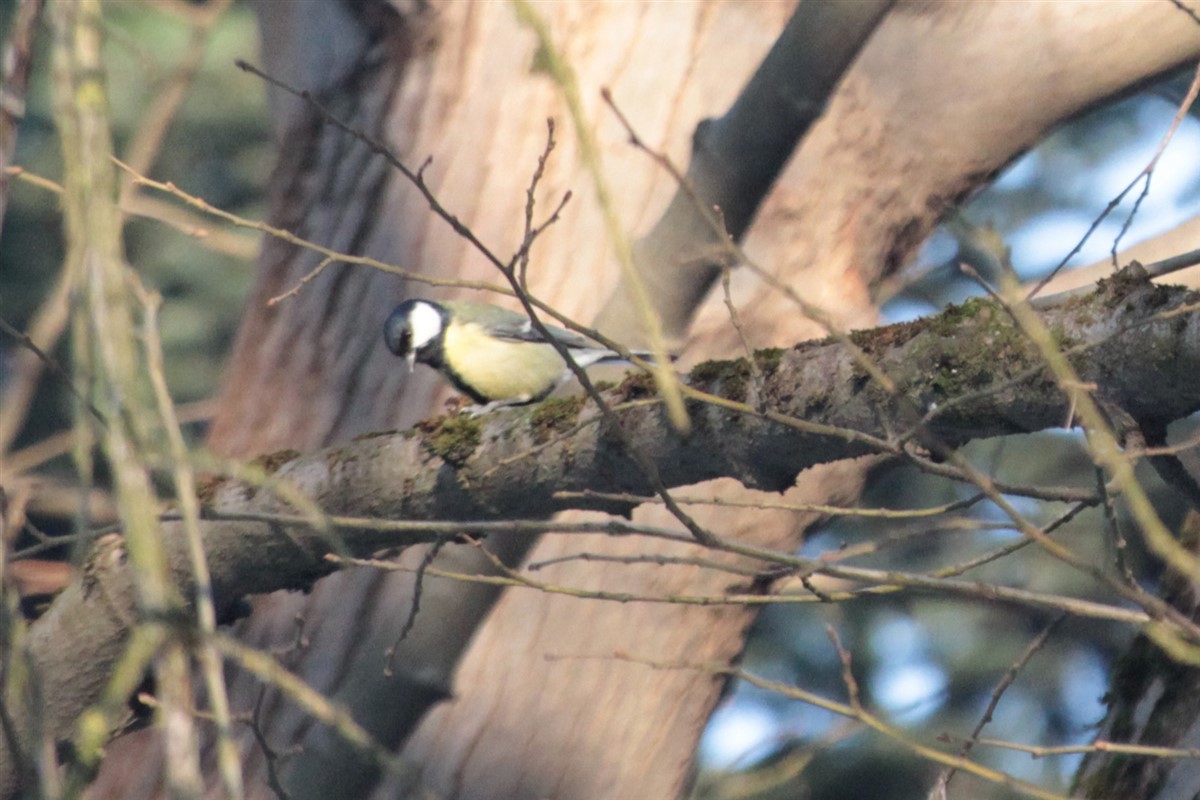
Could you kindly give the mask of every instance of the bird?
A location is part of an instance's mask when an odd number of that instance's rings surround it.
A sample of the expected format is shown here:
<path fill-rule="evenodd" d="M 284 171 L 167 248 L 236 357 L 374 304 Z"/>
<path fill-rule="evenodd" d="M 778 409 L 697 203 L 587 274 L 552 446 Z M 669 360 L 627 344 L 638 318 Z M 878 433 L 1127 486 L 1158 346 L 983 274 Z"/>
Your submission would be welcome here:
<path fill-rule="evenodd" d="M 435 302 L 427 299 L 409 299 L 396 306 L 384 323 L 384 341 L 391 352 L 407 361 L 410 372 L 417 361 L 438 370 L 456 389 L 481 406 L 471 413 L 485 413 L 499 407 L 525 405 L 544 399 L 573 376 L 566 362 L 526 315 L 487 303 L 460 301 Z M 604 362 L 628 362 L 628 358 L 587 338 L 555 326 L 544 325 L 551 337 L 566 349 L 580 369 Z M 634 355 L 649 359 L 650 354 L 634 350 Z"/>

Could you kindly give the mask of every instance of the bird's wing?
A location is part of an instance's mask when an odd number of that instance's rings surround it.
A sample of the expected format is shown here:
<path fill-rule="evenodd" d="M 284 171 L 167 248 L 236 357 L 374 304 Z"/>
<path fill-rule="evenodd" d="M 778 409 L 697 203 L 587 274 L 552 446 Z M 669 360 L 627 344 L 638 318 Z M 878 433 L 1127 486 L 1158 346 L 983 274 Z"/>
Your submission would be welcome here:
<path fill-rule="evenodd" d="M 497 338 L 513 341 L 540 343 L 546 342 L 545 337 L 533 326 L 531 321 L 526 315 L 488 304 L 472 304 L 470 317 L 487 326 L 490 333 Z M 597 349 L 598 345 L 582 336 L 555 326 L 543 323 L 549 333 L 559 342 L 570 348 Z"/>
<path fill-rule="evenodd" d="M 505 326 L 497 331 L 497 337 L 521 341 L 541 343 L 547 340 L 534 326 L 528 318 L 524 318 L 519 323 L 512 326 Z M 543 323 L 548 333 L 556 340 L 569 348 L 587 349 L 600 347 L 582 336 L 561 328 Z"/>

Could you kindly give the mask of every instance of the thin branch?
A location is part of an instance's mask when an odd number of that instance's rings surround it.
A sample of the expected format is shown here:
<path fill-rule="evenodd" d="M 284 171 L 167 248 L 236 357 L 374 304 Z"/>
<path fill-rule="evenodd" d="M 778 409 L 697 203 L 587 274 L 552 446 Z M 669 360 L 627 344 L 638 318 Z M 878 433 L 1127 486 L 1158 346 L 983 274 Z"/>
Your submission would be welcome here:
<path fill-rule="evenodd" d="M 1200 25 L 1200 15 L 1191 7 L 1181 0 L 1166 0 L 1178 9 L 1187 15 L 1198 25 Z"/>
<path fill-rule="evenodd" d="M 357 723 L 346 709 L 334 703 L 284 667 L 271 656 L 244 645 L 233 637 L 218 632 L 210 638 L 215 646 L 224 656 L 268 685 L 276 687 L 318 721 L 332 728 L 346 741 L 387 772 L 407 775 L 405 765 Z"/>
<path fill-rule="evenodd" d="M 633 657 L 621 654 L 613 654 L 616 659 L 663 670 L 689 670 L 730 677 L 790 699 L 797 700 L 840 716 L 856 720 L 919 756 L 932 762 L 970 773 L 982 779 L 1041 800 L 1068 800 L 1065 796 L 1050 792 L 1040 787 L 969 760 L 917 742 L 861 707 L 851 703 L 842 703 L 792 685 L 766 679 L 751 672 L 721 664 L 670 663 Z"/>
<path fill-rule="evenodd" d="M 1127 186 L 1113 198 L 1096 218 L 1080 240 L 1064 258 L 1049 272 L 1033 286 L 1025 296 L 1025 301 L 1032 301 L 1045 285 L 1057 275 L 1062 269 L 1083 247 L 1100 225 L 1120 204 L 1129 192 L 1140 182 L 1144 181 L 1148 192 L 1150 177 L 1167 146 L 1173 138 L 1176 131 L 1200 91 L 1200 64 L 1198 64 L 1192 83 L 1186 96 L 1154 155 L 1149 162 Z M 1113 265 L 1116 269 L 1116 250 L 1120 239 L 1132 218 L 1132 212 L 1122 229 L 1122 233 L 1113 244 L 1112 253 Z M 1134 212 L 1141 203 L 1141 195 L 1135 203 Z"/>
<path fill-rule="evenodd" d="M 1054 630 L 1064 618 L 1059 616 L 1048 624 L 1030 643 L 1009 668 L 994 689 L 984 712 L 977 724 L 960 748 L 959 756 L 965 758 L 976 744 L 984 727 L 992 721 L 994 713 L 1002 697 L 1034 655 L 1043 648 Z M 955 767 L 949 767 L 940 774 L 934 789 L 930 793 L 930 797 L 944 797 L 948 785 L 957 771 Z"/>
<path fill-rule="evenodd" d="M 133 129 L 134 133 L 123 157 L 135 173 L 148 173 L 153 166 L 167 133 L 201 68 L 212 30 L 233 0 L 211 0 L 186 19 L 189 27 L 187 40 L 177 64 L 161 83 L 161 89 L 147 105 L 147 109 Z M 123 206 L 131 200 L 135 185 L 134 180 L 128 176 L 121 183 L 118 203 Z"/>
<path fill-rule="evenodd" d="M 429 576 L 476 584 L 527 589 L 579 599 L 624 603 L 632 602 L 707 607 L 714 606 L 758 606 L 827 603 L 858 599 L 869 594 L 890 594 L 904 590 L 918 590 L 943 595 L 951 594 L 993 603 L 998 601 L 1022 607 L 1053 610 L 1075 616 L 1145 626 L 1154 620 L 1142 612 L 1101 603 L 985 583 L 939 579 L 917 574 L 896 571 L 834 566 L 824 567 L 807 559 L 789 559 L 798 566 L 812 568 L 812 573 L 873 584 L 869 589 L 823 593 L 807 588 L 805 594 L 783 592 L 770 594 L 735 592 L 719 595 L 697 595 L 677 594 L 661 595 L 603 591 L 558 585 L 536 580 L 508 568 L 503 575 L 464 573 L 430 567 L 424 571 Z M 393 572 L 415 573 L 417 568 L 390 561 L 365 558 L 350 558 L 330 554 L 325 557 L 328 562 L 344 566 L 367 567 Z M 784 563 L 790 560 L 781 554 L 758 550 L 753 553 L 735 551 L 741 554 Z"/>
<path fill-rule="evenodd" d="M 255 740 L 263 754 L 266 768 L 268 786 L 279 800 L 290 800 L 290 796 L 284 788 L 280 780 L 278 764 L 281 756 L 270 745 L 263 730 L 262 721 L 262 708 L 267 689 L 267 685 L 263 685 L 259 691 L 249 725 Z"/>
<path fill-rule="evenodd" d="M 601 413 L 586 402 L 560 429 L 575 431 L 530 459 L 512 459 L 543 442 L 547 430 L 534 423 L 538 408 L 501 410 L 465 424 L 479 444 L 446 448 L 446 437 L 464 435 L 462 420 L 450 429 L 436 420 L 408 434 L 376 435 L 307 456 L 285 452 L 262 459 L 263 486 L 220 479 L 199 493 L 215 514 L 291 514 L 297 523 L 210 521 L 204 525 L 205 548 L 213 565 L 218 613 L 246 593 L 304 587 L 333 568 L 324 558 L 335 547 L 331 529 L 356 557 L 405 541 L 394 533 L 339 531 L 335 519 L 369 508 L 374 515 L 408 522 L 543 518 L 566 507 L 612 507 L 603 498 L 564 500 L 555 493 L 592 490 L 613 494 L 643 495 L 649 487 L 605 426 L 586 423 Z M 615 388 L 605 397 L 618 421 L 658 465 L 665 485 L 675 487 L 725 475 L 759 487 L 786 488 L 805 467 L 896 447 L 885 438 L 877 404 L 859 393 L 853 359 L 835 342 L 813 342 L 784 352 L 764 373 L 765 394 L 773 400 L 767 414 L 743 407 L 744 376 L 729 363 L 713 363 L 689 377 L 699 397 L 716 398 L 713 403 L 696 403 L 694 434 L 684 440 L 662 424 L 661 410 L 651 404 L 621 406 L 631 388 Z M 1079 383 L 1095 382 L 1112 402 L 1135 409 L 1148 402 L 1161 417 L 1184 417 L 1196 410 L 1200 391 L 1200 318 L 1195 314 L 1163 316 L 1188 302 L 1187 292 L 1148 284 L 1132 275 L 1108 283 L 1096 297 L 1043 311 L 1042 324 L 1085 342 L 1105 341 L 1074 363 Z M 135 606 L 127 572 L 100 549 L 78 583 L 67 589 L 37 623 L 32 656 L 61 717 L 47 718 L 47 730 L 60 737 L 95 700 L 96 676 L 64 665 L 112 663 L 124 648 Z M 1113 620 L 1144 628 L 1157 619 L 1156 631 L 1174 631 L 1177 642 L 1200 641 L 1188 625 L 1134 597 L 1154 613 L 969 581 L 834 564 L 725 540 L 714 541 L 717 550 L 812 576 L 823 575 L 861 583 L 852 590 L 780 596 L 703 598 L 702 602 L 816 602 L 904 590 L 946 593 Z M 905 377 L 898 389 L 904 396 L 955 399 L 940 380 L 936 343 L 952 339 L 959 348 L 995 340 L 992 328 L 953 310 L 943 319 L 859 334 L 872 356 L 892 375 Z M 1015 388 L 931 421 L 931 433 L 956 442 L 1059 425 L 1069 401 L 1061 386 L 1042 371 Z M 181 530 L 168 522 L 164 531 L 175 590 L 190 595 L 192 577 Z M 990 381 L 1006 382 L 1029 363 L 993 357 L 987 373 Z M 1077 502 L 1099 502 L 1094 489 L 1056 492 Z M 696 542 L 671 530 L 664 537 Z M 840 434 L 858 428 L 860 438 Z M 947 473 L 961 480 L 962 468 Z M 1147 387 L 1170 388 L 1157 395 Z"/>
<path fill-rule="evenodd" d="M 633 250 L 627 234 L 616 212 L 616 203 L 610 191 L 599 148 L 583 111 L 577 79 L 570 64 L 557 49 L 544 20 L 527 0 L 512 0 L 519 22 L 533 32 L 536 37 L 544 68 L 561 92 L 575 131 L 581 161 L 586 172 L 590 175 L 610 245 L 621 269 L 622 283 L 629 297 L 642 333 L 654 358 L 652 372 L 658 392 L 663 397 L 671 424 L 681 433 L 688 431 L 691 423 L 685 410 L 678 379 L 672 369 L 661 317 L 652 301 L 642 274 L 635 262 Z M 669 499 L 664 498 L 670 508 Z"/>
<path fill-rule="evenodd" d="M 203 247 L 217 253 L 244 261 L 252 261 L 258 250 L 259 242 L 257 237 L 227 229 L 214 230 L 204 224 L 204 219 L 184 208 L 161 199 L 143 194 L 133 194 L 126 203 L 119 204 L 120 211 L 124 214 L 160 222 L 192 238 Z M 46 191 L 61 195 L 63 190 L 60 184 L 16 166 L 6 168 L 4 174 Z"/>
<path fill-rule="evenodd" d="M 310 250 L 330 259 L 349 264 L 359 264 L 410 280 L 428 285 L 477 289 L 511 296 L 511 290 L 490 283 L 436 278 L 409 271 L 397 266 L 385 263 L 373 258 L 339 252 L 298 236 L 288 231 L 261 222 L 250 220 L 212 205 L 203 199 L 183 191 L 171 182 L 161 182 L 136 173 L 130 166 L 114 158 L 116 164 L 132 176 L 134 183 L 174 196 L 200 211 L 224 220 L 235 226 L 259 231 L 295 246 Z"/>
<path fill-rule="evenodd" d="M 101 426 L 107 426 L 106 418 L 77 387 L 75 381 L 57 361 L 43 350 L 31 335 L 23 333 L 0 318 L 0 331 L 11 338 L 36 357 L 84 407 Z M 44 325 L 35 324 L 42 332 L 41 339 L 56 340 L 65 322 L 65 313 L 59 315 L 59 305 L 65 311 L 65 300 L 71 286 L 71 280 L 63 279 L 44 308 L 46 321 Z M 24 409 L 31 398 L 32 387 L 38 376 L 37 372 L 25 371 L 20 384 L 24 387 L 13 390 L 15 397 L 11 398 L 12 404 Z M 0 421 L 7 442 L 0 441 L 0 446 L 9 443 L 18 430 L 19 421 L 10 420 L 6 414 Z M 0 452 L 4 451 L 5 447 L 0 447 Z M 6 402 L 11 400 L 6 396 Z"/>
<path fill-rule="evenodd" d="M 853 340 L 848 333 L 827 312 L 803 298 L 793 285 L 780 280 L 750 257 L 740 245 L 736 236 L 727 229 L 724 215 L 719 205 L 711 206 L 704 202 L 700 192 L 689 178 L 679 170 L 667 155 L 649 147 L 620 109 L 608 90 L 602 90 L 602 96 L 628 135 L 631 145 L 647 155 L 673 178 L 678 188 L 678 198 L 685 199 L 694 207 L 693 212 L 706 227 L 705 238 L 712 240 L 714 253 L 708 260 L 720 262 L 724 281 L 729 280 L 729 270 L 735 265 L 740 265 L 751 271 L 759 280 L 785 297 L 797 307 L 806 318 L 811 320 L 840 342 L 854 357 L 856 361 L 885 392 L 892 394 L 895 390 L 894 383 Z M 727 304 L 733 314 L 732 306 L 727 298 Z M 735 316 L 735 328 L 740 332 Z"/>
<path fill-rule="evenodd" d="M 1144 179 L 1142 191 L 1136 199 L 1118 234 L 1114 239 L 1110 253 L 1113 267 L 1118 268 L 1117 253 L 1121 241 L 1126 235 L 1142 204 L 1149 193 L 1153 175 L 1158 163 L 1181 123 L 1188 114 L 1200 91 L 1200 64 L 1198 64 L 1188 89 L 1176 113 L 1168 130 L 1155 153 L 1139 177 Z"/>
<path fill-rule="evenodd" d="M 215 633 L 217 624 L 211 576 L 204 549 L 200 524 L 200 507 L 195 488 L 195 475 L 166 381 L 157 317 L 161 296 L 141 291 L 139 297 L 144 309 L 143 334 L 148 372 L 171 459 L 176 499 L 181 512 L 196 589 L 194 603 L 199 631 L 205 638 Z M 196 649 L 217 733 L 216 742 L 218 766 L 225 794 L 231 800 L 240 800 L 244 795 L 241 764 L 232 735 L 231 713 L 222 663 L 215 648 L 207 638 Z"/>
<path fill-rule="evenodd" d="M 852 508 L 810 503 L 783 502 L 764 499 L 745 500 L 717 497 L 710 498 L 674 495 L 675 501 L 682 505 L 706 505 L 726 507 L 783 510 L 801 513 L 814 513 L 829 517 L 879 518 L 888 520 L 923 519 L 970 508 L 985 498 L 984 494 L 978 493 L 964 499 L 937 506 L 918 509 Z M 633 505 L 654 504 L 661 502 L 658 497 L 611 493 L 586 490 L 582 492 L 557 492 L 554 497 L 566 500 L 598 499 Z"/>

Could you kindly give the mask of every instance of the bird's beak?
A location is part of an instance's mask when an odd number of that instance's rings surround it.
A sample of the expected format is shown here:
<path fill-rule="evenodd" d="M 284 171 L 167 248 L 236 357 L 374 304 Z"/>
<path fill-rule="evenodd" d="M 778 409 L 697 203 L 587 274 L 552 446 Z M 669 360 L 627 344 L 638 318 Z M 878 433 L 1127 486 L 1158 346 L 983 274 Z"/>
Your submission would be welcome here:
<path fill-rule="evenodd" d="M 416 354 L 414 350 L 408 354 L 405 359 L 408 367 L 408 371 L 411 375 L 414 369 Z"/>

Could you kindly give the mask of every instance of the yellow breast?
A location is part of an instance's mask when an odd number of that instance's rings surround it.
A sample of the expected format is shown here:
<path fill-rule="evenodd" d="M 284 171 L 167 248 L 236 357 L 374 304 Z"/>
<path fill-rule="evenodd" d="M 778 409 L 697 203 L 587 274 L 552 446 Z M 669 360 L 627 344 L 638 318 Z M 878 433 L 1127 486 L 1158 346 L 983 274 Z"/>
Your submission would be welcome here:
<path fill-rule="evenodd" d="M 539 398 L 556 387 L 566 367 L 564 362 L 552 346 L 545 344 L 501 340 L 486 335 L 478 325 L 470 323 L 464 325 L 454 324 L 446 329 L 443 342 L 444 359 L 460 380 L 489 401 L 506 401 L 523 402 Z"/>

